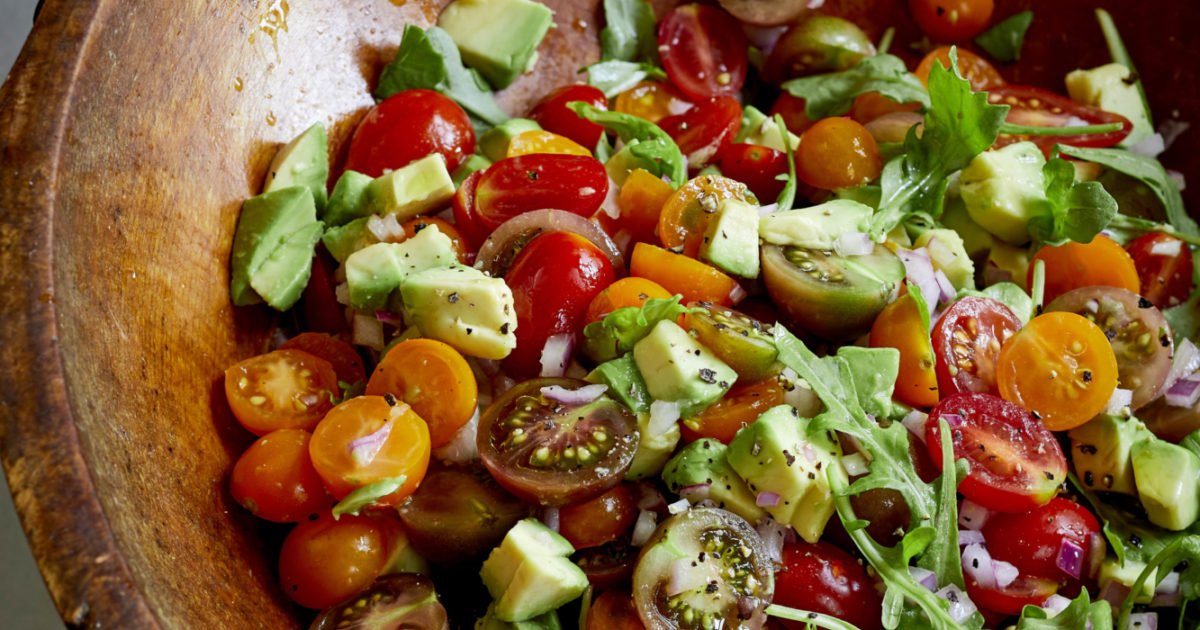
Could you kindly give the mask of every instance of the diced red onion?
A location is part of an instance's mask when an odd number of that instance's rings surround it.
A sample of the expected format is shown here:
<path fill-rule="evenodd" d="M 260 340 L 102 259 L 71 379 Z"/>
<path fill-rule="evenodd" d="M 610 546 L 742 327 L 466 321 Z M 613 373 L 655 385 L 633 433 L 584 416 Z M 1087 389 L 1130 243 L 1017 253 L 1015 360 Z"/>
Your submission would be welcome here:
<path fill-rule="evenodd" d="M 1114 579 L 1109 581 L 1101 591 L 1098 598 L 1109 602 L 1114 608 L 1119 609 L 1132 590 L 1129 586 L 1125 585 Z"/>
<path fill-rule="evenodd" d="M 954 584 L 949 584 L 935 593 L 950 602 L 949 613 L 953 620 L 957 623 L 961 623 L 973 614 L 978 609 L 966 594 Z"/>
<path fill-rule="evenodd" d="M 1084 555 L 1084 549 L 1073 541 L 1065 538 L 1061 540 L 1058 552 L 1056 558 L 1056 566 L 1067 574 L 1077 579 L 1081 578 Z"/>
<path fill-rule="evenodd" d="M 679 489 L 679 495 L 690 502 L 695 503 L 708 498 L 711 486 L 709 483 L 703 483 L 685 486 Z"/>
<path fill-rule="evenodd" d="M 949 427 L 953 428 L 961 426 L 964 422 L 962 416 L 958 414 L 946 413 L 939 416 L 940 420 L 944 419 Z"/>
<path fill-rule="evenodd" d="M 1097 313 L 1100 305 L 1099 300 L 1095 298 L 1091 298 L 1085 302 L 1085 308 L 1088 312 L 1093 313 Z"/>
<path fill-rule="evenodd" d="M 1105 408 L 1105 413 L 1111 415 L 1117 415 L 1121 413 L 1123 409 L 1129 407 L 1132 401 L 1132 390 L 1120 388 L 1115 388 Z"/>
<path fill-rule="evenodd" d="M 820 412 L 822 404 L 814 392 L 793 372 L 791 377 L 784 377 L 793 385 L 792 389 L 784 392 L 783 402 L 797 409 L 798 414 L 802 417 L 811 417 Z"/>
<path fill-rule="evenodd" d="M 595 223 L 586 218 L 564 210 L 550 209 L 544 209 L 521 213 L 500 225 L 484 242 L 477 254 L 475 268 L 497 275 L 495 266 L 508 249 L 511 242 L 515 239 L 536 231 L 566 231 L 578 234 L 586 238 L 599 248 L 609 258 L 617 274 L 622 274 L 626 268 L 623 256 L 611 238 Z"/>
<path fill-rule="evenodd" d="M 690 502 L 686 499 L 681 499 L 667 505 L 668 512 L 673 515 L 679 514 L 687 510 L 690 506 Z"/>
<path fill-rule="evenodd" d="M 986 523 L 992 514 L 991 510 L 971 501 L 965 498 L 960 506 L 958 524 L 965 529 L 974 530 L 980 530 Z"/>
<path fill-rule="evenodd" d="M 631 534 L 631 543 L 635 546 L 642 546 L 649 540 L 655 529 L 657 524 L 657 514 L 651 510 L 642 509 L 639 514 Z"/>
<path fill-rule="evenodd" d="M 1180 379 L 1196 372 L 1200 367 L 1200 351 L 1190 339 L 1184 338 L 1174 349 L 1174 354 L 1171 367 L 1163 386 L 1164 390 L 1168 390 Z"/>
<path fill-rule="evenodd" d="M 1174 257 L 1180 254 L 1183 242 L 1176 239 L 1170 239 L 1166 240 L 1156 240 L 1152 245 L 1149 252 L 1154 255 Z"/>
<path fill-rule="evenodd" d="M 1200 374 L 1194 374 L 1190 376 L 1180 379 L 1168 389 L 1165 395 L 1166 402 L 1170 405 L 1178 407 L 1192 407 L 1200 397 Z"/>
<path fill-rule="evenodd" d="M 807 7 L 808 9 L 813 10 L 820 8 L 825 4 L 825 0 L 808 0 Z"/>
<path fill-rule="evenodd" d="M 347 448 L 350 458 L 361 465 L 365 465 L 372 462 L 390 435 L 394 423 L 390 418 L 377 430 L 367 435 L 354 439 L 347 444 Z"/>
<path fill-rule="evenodd" d="M 680 417 L 680 411 L 678 402 L 655 400 L 650 407 L 650 417 L 647 425 L 647 429 L 652 436 L 657 436 L 661 435 L 669 429 L 671 425 L 677 422 Z"/>
<path fill-rule="evenodd" d="M 766 491 L 761 491 L 756 498 L 756 505 L 760 507 L 774 507 L 778 506 L 780 500 L 780 496 L 778 493 Z"/>
<path fill-rule="evenodd" d="M 854 453 L 849 455 L 845 455 L 841 457 L 841 463 L 845 471 L 851 477 L 868 474 L 869 470 L 867 462 L 862 453 Z"/>
<path fill-rule="evenodd" d="M 348 283 L 342 282 L 335 285 L 334 291 L 335 295 L 335 300 L 340 304 L 344 306 L 350 306 L 350 301 Z"/>
<path fill-rule="evenodd" d="M 936 575 L 933 571 L 919 567 L 909 565 L 908 569 L 913 578 L 922 586 L 931 591 L 937 591 L 937 580 Z"/>
<path fill-rule="evenodd" d="M 860 256 L 868 254 L 874 251 L 875 244 L 867 233 L 861 232 L 848 232 L 840 235 L 834 242 L 834 252 L 840 256 Z"/>
<path fill-rule="evenodd" d="M 1005 588 L 1011 584 L 1019 576 L 1019 570 L 1013 565 L 1005 561 L 997 560 L 993 560 L 993 567 L 997 586 L 1001 588 Z"/>
<path fill-rule="evenodd" d="M 355 313 L 352 325 L 352 342 L 356 345 L 366 346 L 376 350 L 382 350 L 384 346 L 383 324 L 373 316 L 364 315 L 360 313 Z"/>
<path fill-rule="evenodd" d="M 388 214 L 383 216 L 375 215 L 371 215 L 366 222 L 366 228 L 378 242 L 398 242 L 404 238 L 405 232 L 394 214 Z"/>
<path fill-rule="evenodd" d="M 1156 587 L 1155 594 L 1150 604 L 1152 606 L 1178 606 L 1182 599 L 1180 589 L 1180 573 L 1173 571 L 1166 575 Z"/>
<path fill-rule="evenodd" d="M 633 245 L 633 235 L 628 231 L 624 229 L 619 229 L 612 237 L 615 245 L 621 254 L 626 257 L 628 256 Z"/>
<path fill-rule="evenodd" d="M 1184 191 L 1186 188 L 1186 180 L 1185 176 L 1182 172 L 1172 169 L 1167 169 L 1167 174 L 1175 183 L 1179 191 Z"/>
<path fill-rule="evenodd" d="M 1146 157 L 1155 158 L 1164 151 L 1166 147 L 1164 138 L 1159 133 L 1154 133 L 1127 148 L 1132 153 Z"/>
<path fill-rule="evenodd" d="M 936 305 L 941 291 L 935 276 L 935 272 L 928 254 L 924 247 L 913 250 L 906 250 L 899 247 L 895 252 L 904 264 L 906 271 L 906 277 L 909 283 L 918 287 L 924 300 L 931 311 Z"/>
<path fill-rule="evenodd" d="M 1069 606 L 1072 600 L 1057 594 L 1053 594 L 1041 606 L 1047 613 L 1049 617 L 1057 616 Z"/>
<path fill-rule="evenodd" d="M 380 310 L 381 311 L 376 311 L 375 316 L 378 321 L 385 324 L 389 324 L 398 327 L 402 327 L 404 324 L 404 319 L 399 314 L 388 311 Z"/>
<path fill-rule="evenodd" d="M 444 445 L 433 449 L 432 454 L 439 461 L 458 463 L 467 463 L 478 460 L 479 456 L 476 437 L 481 408 L 486 410 L 487 404 L 480 395 L 480 404 L 476 409 L 470 420 L 457 431 L 451 441 Z"/>
<path fill-rule="evenodd" d="M 962 554 L 962 563 L 964 571 L 982 587 L 986 589 L 996 587 L 996 581 L 995 569 L 991 556 L 984 546 L 979 544 L 971 544 L 964 547 Z"/>
<path fill-rule="evenodd" d="M 912 409 L 900 422 L 908 431 L 914 435 L 923 443 L 925 442 L 925 422 L 930 419 L 928 414 L 918 409 Z"/>
<path fill-rule="evenodd" d="M 676 560 L 671 564 L 669 578 L 665 590 L 668 597 L 674 596 L 681 593 L 704 587 L 709 576 L 707 571 L 696 570 L 691 565 L 695 560 L 691 557 L 684 557 Z"/>
<path fill-rule="evenodd" d="M 545 386 L 540 389 L 541 394 L 548 399 L 571 405 L 584 405 L 597 399 L 607 391 L 608 385 L 602 384 L 592 384 L 573 390 L 557 385 Z"/>
<path fill-rule="evenodd" d="M 779 564 L 782 560 L 782 549 L 787 538 L 787 533 L 792 529 L 767 516 L 760 519 L 756 529 L 764 544 L 768 557 L 774 562 Z"/>
<path fill-rule="evenodd" d="M 1158 624 L 1157 612 L 1145 612 L 1143 613 L 1134 613 L 1129 616 L 1127 625 L 1125 630 L 1157 630 Z"/>
<path fill-rule="evenodd" d="M 747 291 L 739 284 L 735 283 L 729 294 L 730 299 L 732 304 L 736 305 L 745 299 L 748 295 Z"/>
<path fill-rule="evenodd" d="M 951 301 L 956 297 L 957 293 L 953 285 L 946 275 L 941 269 L 937 269 L 934 274 L 940 291 L 939 296 L 941 302 L 947 303 Z"/>
<path fill-rule="evenodd" d="M 985 539 L 981 531 L 974 529 L 964 529 L 958 531 L 958 542 L 959 546 L 963 546 L 971 544 L 985 544 Z"/>
<path fill-rule="evenodd" d="M 545 526 L 553 531 L 559 532 L 560 527 L 560 516 L 559 509 L 555 507 L 547 507 L 542 509 L 540 520 Z"/>
<path fill-rule="evenodd" d="M 569 332 L 550 336 L 545 343 L 540 356 L 541 377 L 560 377 L 564 375 L 572 353 L 574 342 L 573 336 Z"/>
<path fill-rule="evenodd" d="M 637 484 L 636 488 L 638 493 L 637 506 L 638 510 L 652 510 L 657 511 L 665 508 L 666 502 L 661 492 L 651 484 L 644 482 Z"/>

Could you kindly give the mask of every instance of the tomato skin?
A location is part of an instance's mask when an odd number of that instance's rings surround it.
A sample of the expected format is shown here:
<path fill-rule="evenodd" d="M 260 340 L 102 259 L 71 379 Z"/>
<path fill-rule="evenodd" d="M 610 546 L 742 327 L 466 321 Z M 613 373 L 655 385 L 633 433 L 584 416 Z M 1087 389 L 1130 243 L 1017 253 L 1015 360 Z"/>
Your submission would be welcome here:
<path fill-rule="evenodd" d="M 593 602 L 587 613 L 584 630 L 644 630 L 645 626 L 638 615 L 631 594 L 626 590 L 607 590 L 598 596 Z"/>
<path fill-rule="evenodd" d="M 688 97 L 698 101 L 718 96 L 732 96 L 740 92 L 745 80 L 748 63 L 748 42 L 737 21 L 722 9 L 708 5 L 688 4 L 676 8 L 666 15 L 659 24 L 657 38 L 663 66 L 670 80 Z"/>
<path fill-rule="evenodd" d="M 311 462 L 308 451 L 311 434 L 301 429 L 280 429 L 260 438 L 244 451 L 235 464 L 231 473 L 231 493 L 236 501 L 254 515 L 272 522 L 299 522 L 332 506 L 333 500 Z"/>
<path fill-rule="evenodd" d="M 410 405 L 428 426 L 431 447 L 439 447 L 451 441 L 459 429 L 469 421 L 476 409 L 478 389 L 473 372 L 463 356 L 448 344 L 429 338 L 416 338 L 403 341 L 390 350 L 380 361 L 366 386 L 365 394 L 382 396 L 390 394 Z"/>
<path fill-rule="evenodd" d="M 405 233 L 405 238 L 411 238 L 422 229 L 431 225 L 436 227 L 441 233 L 449 238 L 456 252 L 459 262 L 466 265 L 473 264 L 475 254 L 474 250 L 454 224 L 437 217 L 421 216 L 409 220 L 401 225 Z"/>
<path fill-rule="evenodd" d="M 1007 306 L 993 299 L 973 296 L 967 296 L 957 301 L 943 312 L 932 330 L 932 342 L 937 361 L 936 370 L 939 392 L 942 397 L 958 393 L 971 392 L 998 394 L 996 375 L 996 362 L 1003 342 L 1021 327 L 1021 322 Z"/>
<path fill-rule="evenodd" d="M 993 510 L 1004 512 L 1023 512 L 1048 503 L 1056 493 L 1060 484 L 1066 480 L 1067 464 L 1066 459 L 1054 435 L 1028 411 L 1015 404 L 989 394 L 963 393 L 946 397 L 931 410 L 925 426 L 926 448 L 939 470 L 945 470 L 942 458 L 939 420 L 944 416 L 959 416 L 946 419 L 951 428 L 954 459 L 965 458 L 972 464 L 968 475 L 958 488 L 959 492 L 976 503 Z"/>
<path fill-rule="evenodd" d="M 1056 593 L 1058 585 L 1054 580 L 1031 578 L 1020 576 L 1006 588 L 983 588 L 974 579 L 966 578 L 966 591 L 971 600 L 980 608 L 981 612 L 988 611 L 1005 615 L 1018 615 L 1026 605 L 1041 606 L 1050 596 Z"/>
<path fill-rule="evenodd" d="M 877 178 L 882 170 L 882 159 L 876 142 L 869 132 L 860 124 L 847 118 L 827 118 L 818 122 L 804 132 L 795 156 L 798 177 L 813 187 L 828 190 L 855 187 Z"/>
<path fill-rule="evenodd" d="M 1177 305 L 1187 300 L 1193 289 L 1193 255 L 1187 244 L 1172 236 L 1161 233 L 1147 233 L 1129 243 L 1126 247 L 1138 272 L 1141 295 L 1161 309 Z M 1172 255 L 1152 252 L 1156 245 L 1160 247 L 1173 247 L 1172 243 L 1178 243 L 1178 254 Z"/>
<path fill-rule="evenodd" d="M 570 542 L 577 550 L 590 547 L 595 547 L 615 540 L 631 528 L 638 513 L 634 496 L 628 485 L 623 483 L 615 486 L 597 497 L 575 505 L 561 508 L 559 512 L 560 523 L 559 533 Z"/>
<path fill-rule="evenodd" d="M 916 112 L 920 110 L 920 103 L 899 103 L 876 92 L 870 92 L 856 97 L 850 116 L 856 121 L 864 125 L 887 114 L 902 112 Z"/>
<path fill-rule="evenodd" d="M 1039 146 L 1048 159 L 1055 143 L 1080 147 L 1109 147 L 1120 143 L 1132 130 L 1132 123 L 1124 116 L 1079 103 L 1049 91 L 1029 86 L 1005 85 L 989 90 L 988 99 L 991 104 L 1005 104 L 1011 107 L 1005 122 L 1026 126 L 1063 127 L 1081 119 L 1090 125 L 1116 123 L 1123 124 L 1120 130 L 1101 134 L 1054 136 L 1032 136 L 1001 134 L 992 147 L 996 148 L 1024 140 L 1030 141 Z"/>
<path fill-rule="evenodd" d="M 324 359 L 330 363 L 339 381 L 351 384 L 365 380 L 365 372 L 361 358 L 353 346 L 342 340 L 325 333 L 315 332 L 304 332 L 292 338 L 280 345 L 279 349 L 294 349 L 304 351 L 314 356 Z"/>
<path fill-rule="evenodd" d="M 431 90 L 413 89 L 398 93 L 386 99 L 371 109 L 359 124 L 350 140 L 349 151 L 345 168 L 376 177 L 433 153 L 442 153 L 449 171 L 455 170 L 467 156 L 474 152 L 476 140 L 473 127 L 465 111 L 450 98 Z"/>
<path fill-rule="evenodd" d="M 658 125 L 673 138 L 686 158 L 690 169 L 698 170 L 715 162 L 722 150 L 732 142 L 741 125 L 742 109 L 737 100 L 729 96 L 718 96 L 699 103 L 684 113 L 663 118 Z"/>
<path fill-rule="evenodd" d="M 1080 504 L 1062 497 L 1056 497 L 1047 504 L 1028 512 L 1017 514 L 996 513 L 992 515 L 982 529 L 990 554 L 994 559 L 1006 561 L 1017 567 L 1023 575 L 1059 581 L 1070 577 L 1056 563 L 1062 541 L 1068 540 L 1082 548 L 1085 553 L 1081 578 L 1094 578 L 1104 557 L 1103 543 L 1093 538 L 1101 535 L 1100 524 L 1094 515 Z"/>
<path fill-rule="evenodd" d="M 317 519 L 304 521 L 291 531 L 285 539 L 280 552 L 279 573 L 283 590 L 293 601 L 307 608 L 320 609 L 336 604 L 351 597 L 374 581 L 383 569 L 387 558 L 386 536 L 380 526 L 367 516 L 343 515 L 336 520 L 327 512 Z"/>
<path fill-rule="evenodd" d="M 337 302 L 335 288 L 334 273 L 338 264 L 327 251 L 323 244 L 318 244 L 316 253 L 313 259 L 311 275 L 299 302 L 297 310 L 302 329 L 339 335 L 350 334 L 350 327 L 346 319 L 344 306 Z"/>
<path fill-rule="evenodd" d="M 1027 271 L 1026 286 L 1031 286 L 1037 261 L 1044 261 L 1045 270 L 1044 299 L 1048 303 L 1067 291 L 1083 287 L 1096 285 L 1111 286 L 1125 289 L 1133 293 L 1140 294 L 1140 283 L 1137 268 L 1132 257 L 1113 240 L 1103 235 L 1096 235 L 1091 242 L 1085 244 L 1072 241 L 1059 246 L 1048 246 L 1040 248 L 1034 256 Z"/>
<path fill-rule="evenodd" d="M 850 554 L 829 543 L 821 541 L 815 544 L 800 541 L 785 544 L 782 551 L 783 569 L 776 573 L 774 603 L 795 608 L 827 614 L 853 624 L 863 630 L 881 630 L 882 601 L 867 573 Z M 789 630 L 800 630 L 806 627 L 805 621 L 780 620 Z"/>
<path fill-rule="evenodd" d="M 666 299 L 672 297 L 671 293 L 653 281 L 642 278 L 632 277 L 626 277 L 616 281 L 600 292 L 589 304 L 585 318 L 586 324 L 601 320 L 610 313 L 621 308 L 632 307 L 640 307 L 647 299 Z"/>
<path fill-rule="evenodd" d="M 658 242 L 656 231 L 663 207 L 675 190 L 670 184 L 640 168 L 630 173 L 618 194 L 618 206 L 620 210 L 620 217 L 617 221 L 619 226 L 631 236 L 634 242 Z"/>
<path fill-rule="evenodd" d="M 555 208 L 589 217 L 599 209 L 607 194 L 609 181 L 602 163 L 592 157 L 556 154 L 532 154 L 508 158 L 495 163 L 484 171 L 475 186 L 473 207 L 479 223 L 489 231 L 495 229 L 508 220 L 524 212 L 546 208 Z"/>
<path fill-rule="evenodd" d="M 570 139 L 589 149 L 594 149 L 605 131 L 603 127 L 580 117 L 566 105 L 574 101 L 582 101 L 602 110 L 608 110 L 608 101 L 601 89 L 585 84 L 576 84 L 561 87 L 543 97 L 531 110 L 529 118 L 537 122 L 544 130 L 552 132 Z"/>
<path fill-rule="evenodd" d="M 682 113 L 694 105 L 669 81 L 642 81 L 631 88 L 617 95 L 614 105 L 615 111 L 632 115 L 656 123 L 665 117 Z"/>
<path fill-rule="evenodd" d="M 938 402 L 939 388 L 935 370 L 935 356 L 928 332 L 922 320 L 920 306 L 908 292 L 883 308 L 873 324 L 870 334 L 870 347 L 893 347 L 900 351 L 900 368 L 895 385 L 894 396 L 906 404 L 928 408 Z"/>
<path fill-rule="evenodd" d="M 784 392 L 777 378 L 770 378 L 756 383 L 736 383 L 723 398 L 691 418 L 683 420 L 680 424 L 684 441 L 691 442 L 705 437 L 715 439 L 728 445 L 743 426 L 751 423 L 766 410 L 783 403 Z"/>
<path fill-rule="evenodd" d="M 671 292 L 682 294 L 684 302 L 705 301 L 724 306 L 732 305 L 732 293 L 738 286 L 736 281 L 719 270 L 690 257 L 674 253 L 646 243 L 636 243 L 629 268 L 632 276 L 647 278 L 656 282 Z"/>
<path fill-rule="evenodd" d="M 616 274 L 607 256 L 584 237 L 566 232 L 547 232 L 533 239 L 516 257 L 505 278 L 513 293 L 518 326 L 515 331 L 517 346 L 504 361 L 505 368 L 515 375 L 532 376 L 541 372 L 540 358 L 547 339 L 558 334 L 578 335 L 582 328 L 588 305 L 601 290 L 613 283 Z"/>
<path fill-rule="evenodd" d="M 960 73 L 969 83 L 973 91 L 989 91 L 1007 84 L 997 69 L 982 57 L 966 49 L 960 47 L 956 49 L 958 66 Z M 950 53 L 951 48 L 947 46 L 941 46 L 928 53 L 919 64 L 914 74 L 928 87 L 928 78 L 934 63 L 938 63 L 947 70 L 951 70 Z"/>
<path fill-rule="evenodd" d="M 993 0 L 909 0 L 909 7 L 917 23 L 925 33 L 935 40 L 958 41 L 970 39 L 981 33 L 990 21 L 994 8 Z"/>
<path fill-rule="evenodd" d="M 480 170 L 472 173 L 462 182 L 456 192 L 452 201 L 453 214 L 456 228 L 472 249 L 477 251 L 490 233 L 492 229 L 485 226 L 479 216 L 476 204 L 476 192 L 479 181 L 485 171 Z"/>
<path fill-rule="evenodd" d="M 333 405 L 329 398 L 338 391 L 337 378 L 332 366 L 328 361 L 300 350 L 284 349 L 247 359 L 227 369 L 225 373 L 225 393 L 234 417 L 250 432 L 260 436 L 279 429 L 296 428 L 312 430 Z"/>
<path fill-rule="evenodd" d="M 697 257 L 708 226 L 720 201 L 731 198 L 746 200 L 747 187 L 741 182 L 715 174 L 704 174 L 691 179 L 668 197 L 661 210 L 656 228 L 660 240 L 664 247 L 673 249 L 693 258 Z"/>
<path fill-rule="evenodd" d="M 735 180 L 745 183 L 759 200 L 768 201 L 776 199 L 786 185 L 785 181 L 776 178 L 780 175 L 786 175 L 789 171 L 785 153 L 764 146 L 744 143 L 735 143 L 725 146 L 719 157 L 719 162 L 722 173 Z"/>

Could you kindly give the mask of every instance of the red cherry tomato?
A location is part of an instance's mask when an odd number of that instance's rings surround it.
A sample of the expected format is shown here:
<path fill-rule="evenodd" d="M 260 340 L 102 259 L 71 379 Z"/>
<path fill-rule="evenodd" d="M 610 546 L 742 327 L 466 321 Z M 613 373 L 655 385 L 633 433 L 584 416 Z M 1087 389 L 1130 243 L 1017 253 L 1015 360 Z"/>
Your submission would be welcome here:
<path fill-rule="evenodd" d="M 682 114 L 667 117 L 659 121 L 659 126 L 673 138 L 688 161 L 689 169 L 698 170 L 714 162 L 723 148 L 731 143 L 741 125 L 742 108 L 736 99 L 728 96 L 719 96 L 700 103 Z"/>
<path fill-rule="evenodd" d="M 946 397 L 931 410 L 925 427 L 926 445 L 931 457 L 940 470 L 945 468 L 942 459 L 939 420 L 944 416 L 951 429 L 954 459 L 966 458 L 971 465 L 966 479 L 959 485 L 959 492 L 984 507 L 1003 512 L 1023 512 L 1048 503 L 1066 478 L 1067 462 L 1054 434 L 1027 410 L 991 394 L 963 393 Z"/>
<path fill-rule="evenodd" d="M 249 358 L 227 369 L 225 373 L 225 393 L 234 416 L 248 431 L 260 436 L 281 429 L 297 429 L 312 430 L 333 406 L 331 397 L 339 391 L 335 372 L 328 361 L 303 351 L 284 349 Z"/>
<path fill-rule="evenodd" d="M 1176 238 L 1162 233 L 1148 233 L 1129 243 L 1126 248 L 1133 260 L 1139 276 L 1142 296 L 1149 300 L 1158 308 L 1166 308 L 1177 305 L 1187 300 L 1193 289 L 1193 263 L 1192 254 L 1187 244 Z"/>
<path fill-rule="evenodd" d="M 366 516 L 342 515 L 336 521 L 327 511 L 319 519 L 302 522 L 288 534 L 283 543 L 279 560 L 279 575 L 283 590 L 293 601 L 307 608 L 322 609 L 350 598 L 375 580 L 384 568 L 387 560 L 387 544 L 385 532 L 374 520 Z"/>
<path fill-rule="evenodd" d="M 678 7 L 667 14 L 659 24 L 657 38 L 664 69 L 672 82 L 691 99 L 702 100 L 722 95 L 731 96 L 740 92 L 745 80 L 748 63 L 748 43 L 737 21 L 722 9 L 708 5 L 689 4 Z"/>
<path fill-rule="evenodd" d="M 512 290 L 518 324 L 515 333 L 518 344 L 503 364 L 513 375 L 528 376 L 539 374 L 541 354 L 548 338 L 560 334 L 578 335 L 583 326 L 588 305 L 596 295 L 614 281 L 615 273 L 607 256 L 586 238 L 572 233 L 557 231 L 538 235 L 518 254 L 504 278 Z"/>
<path fill-rule="evenodd" d="M 993 0 L 909 0 L 909 6 L 914 18 L 923 31 L 937 41 L 960 41 L 970 39 L 981 33 L 988 24 L 994 9 Z"/>
<path fill-rule="evenodd" d="M 445 156 L 447 169 L 452 171 L 476 149 L 474 129 L 466 112 L 451 99 L 431 90 L 415 89 L 395 94 L 372 108 L 359 124 L 351 139 L 345 169 L 357 171 L 377 178 L 386 171 L 397 169 L 435 152 Z"/>
<path fill-rule="evenodd" d="M 768 114 L 772 118 L 777 114 L 781 115 L 788 130 L 797 135 L 801 134 L 816 122 L 808 117 L 806 113 L 806 103 L 805 99 L 791 95 L 789 92 L 783 91 L 772 106 Z"/>
<path fill-rule="evenodd" d="M 606 197 L 608 188 L 608 177 L 602 163 L 592 157 L 558 154 L 531 154 L 504 159 L 488 167 L 478 179 L 474 192 L 474 212 L 480 224 L 490 231 L 495 229 L 509 219 L 528 211 L 550 208 L 565 210 L 588 218 L 598 210 Z"/>
<path fill-rule="evenodd" d="M 770 148 L 754 144 L 737 143 L 728 145 L 721 153 L 719 165 L 723 174 L 735 180 L 745 183 L 760 201 L 769 202 L 776 199 L 787 183 L 776 176 L 788 174 L 786 154 Z"/>
<path fill-rule="evenodd" d="M 1010 105 L 1010 110 L 1005 121 L 1016 125 L 1046 127 L 1064 127 L 1082 120 L 1089 125 L 1119 123 L 1123 126 L 1117 131 L 1099 134 L 1056 136 L 1033 136 L 1001 134 L 993 147 L 1000 147 L 1024 140 L 1033 141 L 1048 157 L 1055 143 L 1080 147 L 1109 147 L 1120 143 L 1132 131 L 1132 123 L 1124 116 L 1082 104 L 1049 91 L 1029 86 L 1005 85 L 991 89 L 988 93 L 990 103 Z"/>
<path fill-rule="evenodd" d="M 774 603 L 785 606 L 827 614 L 853 624 L 863 630 L 881 629 L 882 601 L 867 573 L 850 554 L 831 544 L 823 541 L 813 544 L 800 541 L 785 544 L 782 551 L 782 570 L 776 573 Z M 783 625 L 792 630 L 800 630 L 806 627 L 806 622 L 783 620 Z"/>
<path fill-rule="evenodd" d="M 1047 504 L 1028 512 L 1016 514 L 997 513 L 991 516 L 982 530 L 991 556 L 995 559 L 1009 562 L 1018 568 L 1021 575 L 1060 581 L 1068 578 L 1085 579 L 1095 578 L 1105 554 L 1104 542 L 1101 536 L 1099 523 L 1094 515 L 1078 503 L 1062 497 L 1056 497 Z M 1060 551 L 1068 541 L 1081 551 L 1079 575 L 1070 575 L 1059 567 Z"/>
<path fill-rule="evenodd" d="M 985 588 L 972 579 L 966 577 L 966 590 L 969 597 L 981 610 L 1008 615 L 1019 615 L 1024 606 L 1029 605 L 1041 606 L 1050 596 L 1056 593 L 1059 584 L 1053 580 L 1020 576 L 1005 588 L 997 586 Z"/>
<path fill-rule="evenodd" d="M 490 233 L 490 229 L 484 225 L 478 215 L 476 207 L 475 194 L 478 183 L 484 172 L 480 170 L 472 173 L 460 184 L 452 201 L 453 214 L 457 230 L 473 249 L 477 250 Z"/>
<path fill-rule="evenodd" d="M 303 329 L 339 335 L 350 333 L 350 328 L 345 316 L 345 307 L 336 301 L 335 282 L 333 278 L 337 263 L 323 246 L 319 244 L 313 260 L 311 275 L 299 302 L 297 312 Z"/>
<path fill-rule="evenodd" d="M 574 101 L 582 101 L 606 111 L 609 103 L 603 92 L 598 88 L 583 84 L 576 84 L 561 87 L 542 98 L 529 114 L 529 118 L 537 122 L 543 129 L 568 138 L 593 151 L 604 132 L 604 127 L 580 117 L 565 105 Z"/>
<path fill-rule="evenodd" d="M 968 296 L 956 302 L 942 313 L 932 332 L 932 342 L 936 357 L 936 373 L 939 392 L 942 397 L 957 393 L 972 392 L 998 394 L 995 365 L 1003 342 L 1021 327 L 1021 322 L 1008 307 L 994 299 Z"/>
<path fill-rule="evenodd" d="M 304 332 L 290 339 L 278 347 L 282 350 L 293 349 L 303 351 L 320 358 L 324 359 L 330 363 L 338 380 L 351 385 L 366 379 L 365 371 L 362 360 L 354 346 L 340 339 L 325 333 L 315 332 Z"/>
<path fill-rule="evenodd" d="M 628 484 L 619 484 L 600 495 L 582 503 L 560 509 L 559 514 L 560 520 L 559 533 L 570 542 L 576 550 L 598 546 L 615 540 L 631 528 L 639 511 L 633 494 Z"/>

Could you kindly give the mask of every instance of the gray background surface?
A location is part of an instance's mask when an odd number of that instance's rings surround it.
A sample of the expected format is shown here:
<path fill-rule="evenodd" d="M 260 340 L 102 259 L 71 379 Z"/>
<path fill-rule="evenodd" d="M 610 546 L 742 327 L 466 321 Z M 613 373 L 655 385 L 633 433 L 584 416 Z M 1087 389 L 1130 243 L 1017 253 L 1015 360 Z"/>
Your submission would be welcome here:
<path fill-rule="evenodd" d="M 6 480 L 0 474 L 0 618 L 2 627 L 23 630 L 59 629 L 63 628 L 35 564 L 14 511 Z M 0 73 L 6 77 L 23 44 L 31 26 L 36 0 L 0 0 Z"/>

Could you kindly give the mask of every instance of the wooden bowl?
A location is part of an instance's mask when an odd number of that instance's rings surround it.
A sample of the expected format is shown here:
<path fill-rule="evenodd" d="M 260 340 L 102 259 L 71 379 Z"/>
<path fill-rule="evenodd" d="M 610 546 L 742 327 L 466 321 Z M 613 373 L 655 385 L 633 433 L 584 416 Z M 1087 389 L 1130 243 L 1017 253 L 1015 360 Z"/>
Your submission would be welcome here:
<path fill-rule="evenodd" d="M 220 384 L 225 366 L 265 349 L 276 316 L 262 308 L 232 308 L 228 298 L 228 253 L 241 201 L 258 192 L 274 150 L 314 121 L 324 121 L 337 147 L 372 102 L 368 92 L 383 63 L 396 51 L 403 23 L 430 25 L 445 1 L 358 0 L 154 3 L 48 0 L 0 96 L 0 269 L 0 418 L 0 453 L 25 531 L 59 611 L 70 627 L 167 628 L 299 627 L 296 612 L 276 585 L 273 552 L 259 542 L 277 531 L 256 521 L 227 496 L 228 471 L 251 437 L 230 416 Z M 1189 30 L 1200 21 L 1200 6 L 1188 0 L 1147 5 L 1129 2 L 997 0 L 999 17 L 1038 4 L 1023 65 L 1004 72 L 1013 81 L 1060 89 L 1064 72 L 1108 61 L 1090 6 L 1109 5 L 1137 61 L 1157 115 L 1200 121 L 1197 39 Z M 501 105 L 518 114 L 554 86 L 577 79 L 576 69 L 598 57 L 599 0 L 554 0 L 558 25 L 543 42 L 538 68 L 501 95 Z M 896 49 L 915 60 L 907 45 L 919 37 L 903 2 L 829 1 L 827 9 L 862 21 L 874 38 L 891 22 L 898 28 Z M 1163 161 L 1199 183 L 1197 130 L 1185 134 Z"/>

